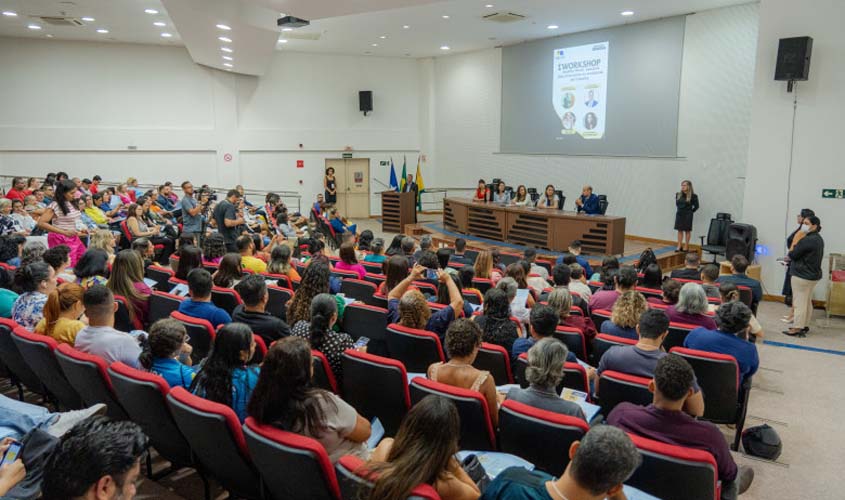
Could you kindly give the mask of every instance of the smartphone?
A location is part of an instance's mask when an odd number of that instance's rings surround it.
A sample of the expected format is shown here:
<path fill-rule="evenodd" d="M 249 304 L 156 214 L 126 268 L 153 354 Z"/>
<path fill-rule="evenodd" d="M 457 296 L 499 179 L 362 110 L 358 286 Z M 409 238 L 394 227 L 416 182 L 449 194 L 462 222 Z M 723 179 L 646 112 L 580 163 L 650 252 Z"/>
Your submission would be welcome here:
<path fill-rule="evenodd" d="M 368 337 L 361 336 L 357 341 L 356 341 L 353 347 L 354 349 L 358 349 L 367 345 L 370 340 Z"/>
<path fill-rule="evenodd" d="M 438 278 L 437 271 L 433 269 L 427 267 L 426 272 L 426 279 L 433 280 L 437 280 Z"/>
<path fill-rule="evenodd" d="M 13 462 L 19 458 L 22 445 L 17 442 L 13 442 L 6 451 L 0 463 L 0 467 L 9 463 Z"/>

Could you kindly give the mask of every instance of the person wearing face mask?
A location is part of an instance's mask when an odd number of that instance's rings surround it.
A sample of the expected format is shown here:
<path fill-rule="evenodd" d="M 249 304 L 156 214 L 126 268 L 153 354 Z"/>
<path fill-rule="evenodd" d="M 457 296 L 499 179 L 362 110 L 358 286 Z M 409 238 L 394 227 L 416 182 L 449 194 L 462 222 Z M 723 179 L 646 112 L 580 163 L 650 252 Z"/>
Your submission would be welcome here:
<path fill-rule="evenodd" d="M 824 255 L 824 241 L 820 234 L 821 228 L 820 219 L 813 215 L 804 220 L 801 230 L 804 235 L 788 254 L 787 258 L 789 262 L 791 283 L 793 294 L 794 322 L 792 327 L 782 333 L 791 336 L 803 336 L 808 332 L 813 310 L 812 298 L 815 286 L 822 277 L 821 263 Z"/>
<path fill-rule="evenodd" d="M 813 210 L 804 208 L 797 216 L 797 228 L 787 237 L 786 242 L 787 252 L 793 250 L 795 246 L 802 239 L 806 233 L 802 230 L 804 222 L 807 218 L 815 215 Z M 786 269 L 784 283 L 782 289 L 782 294 L 784 295 L 785 303 L 790 306 L 792 305 L 792 294 L 790 268 L 790 262 L 784 262 Z M 783 318 L 785 322 L 793 322 L 794 310 L 788 315 Z"/>

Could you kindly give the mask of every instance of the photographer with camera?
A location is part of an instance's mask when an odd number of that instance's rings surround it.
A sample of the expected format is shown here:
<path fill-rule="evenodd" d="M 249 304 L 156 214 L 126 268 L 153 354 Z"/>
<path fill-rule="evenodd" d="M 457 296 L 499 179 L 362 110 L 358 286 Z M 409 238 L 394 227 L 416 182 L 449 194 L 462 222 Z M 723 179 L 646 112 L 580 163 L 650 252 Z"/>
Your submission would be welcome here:
<path fill-rule="evenodd" d="M 236 242 L 237 238 L 241 235 L 242 228 L 238 227 L 245 224 L 244 218 L 238 214 L 237 204 L 241 198 L 241 194 L 235 189 L 228 191 L 226 199 L 218 203 L 213 210 L 213 217 L 217 225 L 218 232 L 223 236 L 228 251 L 238 253 Z"/>
<path fill-rule="evenodd" d="M 201 244 L 203 225 L 203 215 L 209 206 L 210 200 L 210 193 L 206 191 L 200 191 L 195 199 L 193 186 L 189 181 L 185 181 L 181 185 L 184 195 L 181 201 L 183 228 L 182 236 L 193 238 L 197 246 Z"/>

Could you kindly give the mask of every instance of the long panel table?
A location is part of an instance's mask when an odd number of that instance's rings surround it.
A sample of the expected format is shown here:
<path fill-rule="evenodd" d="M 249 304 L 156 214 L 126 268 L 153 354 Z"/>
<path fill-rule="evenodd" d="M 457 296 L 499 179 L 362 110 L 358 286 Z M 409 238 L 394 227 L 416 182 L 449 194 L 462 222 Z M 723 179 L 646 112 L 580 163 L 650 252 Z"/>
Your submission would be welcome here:
<path fill-rule="evenodd" d="M 477 202 L 464 198 L 444 198 L 443 203 L 443 226 L 448 230 L 494 240 L 555 251 L 566 251 L 572 240 L 581 240 L 584 253 L 606 255 L 623 255 L 626 218 L 622 217 L 595 215 L 580 215 L 574 212 L 540 208 L 508 206 L 490 202 Z"/>

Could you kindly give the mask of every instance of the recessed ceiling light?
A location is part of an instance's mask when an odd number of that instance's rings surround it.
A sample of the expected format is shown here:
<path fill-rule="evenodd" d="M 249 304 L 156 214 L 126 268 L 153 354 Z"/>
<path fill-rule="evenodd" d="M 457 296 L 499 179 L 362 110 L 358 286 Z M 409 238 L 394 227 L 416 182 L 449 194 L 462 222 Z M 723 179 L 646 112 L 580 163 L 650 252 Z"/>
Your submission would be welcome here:
<path fill-rule="evenodd" d="M 285 27 L 280 31 L 287 32 L 293 31 L 293 28 L 287 27 Z"/>
<path fill-rule="evenodd" d="M 219 40 L 223 42 L 230 43 L 233 41 L 230 38 L 221 36 L 222 37 L 218 37 L 218 41 Z"/>
<path fill-rule="evenodd" d="M 33 24 L 31 24 L 27 26 L 28 29 L 33 30 L 41 30 L 42 28 L 41 26 Z"/>
<path fill-rule="evenodd" d="M 227 47 L 221 47 L 221 51 L 228 53 L 232 53 L 234 51 L 231 48 Z"/>
<path fill-rule="evenodd" d="M 165 22 L 157 21 L 158 22 L 154 22 L 153 25 L 158 27 L 162 27 L 166 26 L 166 24 Z"/>
<path fill-rule="evenodd" d="M 160 36 L 164 38 L 170 38 L 174 35 L 164 32 L 166 33 L 161 33 L 161 35 Z"/>
<path fill-rule="evenodd" d="M 441 17 L 444 19 L 448 19 L 451 17 L 448 15 L 442 15 Z"/>
<path fill-rule="evenodd" d="M 3 11 L 2 14 L 3 16 L 10 17 L 17 17 L 18 14 L 16 12 L 10 11 Z"/>
<path fill-rule="evenodd" d="M 223 63 L 223 66 L 232 68 L 234 66 L 230 63 Z"/>
<path fill-rule="evenodd" d="M 404 29 L 408 29 L 411 27 L 408 25 L 403 25 L 402 28 Z"/>
<path fill-rule="evenodd" d="M 223 59 L 228 61 L 232 61 L 233 59 L 232 57 L 228 56 L 222 56 Z"/>
<path fill-rule="evenodd" d="M 378 47 L 378 44 L 376 43 L 372 43 L 371 46 L 374 47 Z"/>
<path fill-rule="evenodd" d="M 440 51 L 441 50 L 447 51 L 445 50 L 450 50 L 450 47 L 446 45 L 444 45 L 440 47 Z"/>
<path fill-rule="evenodd" d="M 53 35 L 51 34 L 46 34 L 45 36 L 48 38 L 53 38 Z"/>
<path fill-rule="evenodd" d="M 148 14 L 154 15 L 159 13 L 159 11 L 154 9 L 145 9 L 144 12 Z"/>
<path fill-rule="evenodd" d="M 288 43 L 288 40 L 286 39 L 279 39 L 278 42 L 279 43 L 283 44 Z"/>
<path fill-rule="evenodd" d="M 215 26 L 219 29 L 227 31 L 232 29 L 227 25 L 222 24 L 218 24 Z"/>
<path fill-rule="evenodd" d="M 485 7 L 488 8 L 492 8 L 495 6 L 492 4 L 486 4 Z"/>
<path fill-rule="evenodd" d="M 91 17 L 82 17 L 81 20 L 85 22 L 94 22 L 95 20 L 95 18 Z"/>
<path fill-rule="evenodd" d="M 386 39 L 387 37 L 386 35 L 382 35 L 378 37 L 381 39 Z"/>
<path fill-rule="evenodd" d="M 547 28 L 551 30 L 557 29 L 560 27 L 557 25 L 548 25 Z"/>
<path fill-rule="evenodd" d="M 630 16 L 634 15 L 634 11 L 628 10 L 626 10 L 619 13 L 623 16 Z"/>
<path fill-rule="evenodd" d="M 97 29 L 96 32 L 102 34 L 108 34 L 109 32 L 109 30 L 100 28 L 102 29 Z"/>

